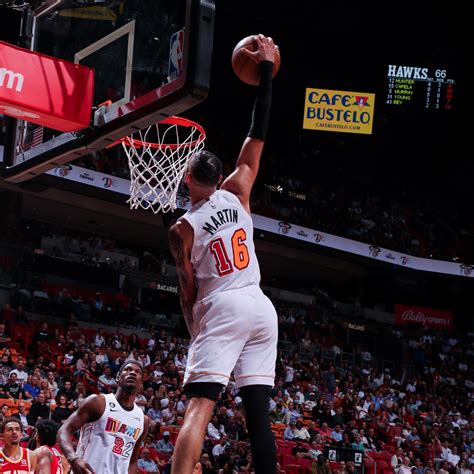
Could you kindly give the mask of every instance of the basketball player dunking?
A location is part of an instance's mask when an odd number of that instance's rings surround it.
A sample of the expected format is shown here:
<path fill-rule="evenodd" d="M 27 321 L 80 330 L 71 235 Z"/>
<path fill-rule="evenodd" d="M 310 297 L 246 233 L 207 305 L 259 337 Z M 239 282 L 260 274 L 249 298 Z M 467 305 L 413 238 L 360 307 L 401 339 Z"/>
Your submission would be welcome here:
<path fill-rule="evenodd" d="M 0 432 L 3 436 L 4 446 L 0 451 L 0 472 L 4 474 L 29 474 L 35 470 L 37 463 L 37 454 L 26 448 L 21 447 L 20 443 L 23 433 L 23 429 L 20 420 L 16 418 L 11 417 L 3 420 L 0 424 Z M 47 474 L 44 470 L 41 474 Z"/>
<path fill-rule="evenodd" d="M 176 262 L 180 284 L 181 305 L 191 338 L 184 383 L 186 393 L 190 399 L 172 458 L 172 474 L 191 474 L 199 459 L 206 428 L 219 394 L 228 381 L 233 370 L 243 400 L 256 474 L 273 474 L 276 469 L 276 452 L 268 412 L 269 397 L 274 381 L 277 339 L 277 315 L 272 304 L 259 287 L 260 273 L 253 242 L 253 228 L 249 202 L 251 190 L 257 175 L 269 121 L 273 65 L 277 48 L 271 39 L 259 34 L 257 38 L 258 48 L 255 52 L 245 51 L 246 55 L 259 64 L 261 77 L 253 113 L 250 131 L 243 144 L 235 170 L 220 186 L 222 166 L 220 160 L 210 152 L 202 151 L 191 157 L 185 179 L 190 191 L 191 209 L 170 228 L 170 246 Z"/>
<path fill-rule="evenodd" d="M 142 366 L 135 361 L 129 360 L 124 363 L 117 376 L 118 388 L 116 394 L 98 395 L 91 395 L 82 403 L 79 409 L 64 422 L 58 433 L 58 442 L 74 474 L 107 473 L 121 474 L 130 473 L 136 474 L 139 449 L 142 442 L 148 431 L 149 425 L 149 419 L 135 403 L 135 398 L 142 384 Z M 72 444 L 72 436 L 79 428 L 81 432 L 76 453 Z"/>

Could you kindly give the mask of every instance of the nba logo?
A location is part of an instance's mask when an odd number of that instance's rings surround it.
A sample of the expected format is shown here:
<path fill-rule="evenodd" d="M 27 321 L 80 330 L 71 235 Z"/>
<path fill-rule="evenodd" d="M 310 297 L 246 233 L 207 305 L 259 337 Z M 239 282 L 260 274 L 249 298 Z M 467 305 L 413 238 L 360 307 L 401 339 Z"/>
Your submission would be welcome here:
<path fill-rule="evenodd" d="M 168 66 L 168 79 L 171 81 L 175 79 L 180 76 L 183 70 L 183 56 L 184 48 L 183 50 L 184 40 L 184 30 L 180 30 L 172 35 L 170 41 L 169 65 Z"/>

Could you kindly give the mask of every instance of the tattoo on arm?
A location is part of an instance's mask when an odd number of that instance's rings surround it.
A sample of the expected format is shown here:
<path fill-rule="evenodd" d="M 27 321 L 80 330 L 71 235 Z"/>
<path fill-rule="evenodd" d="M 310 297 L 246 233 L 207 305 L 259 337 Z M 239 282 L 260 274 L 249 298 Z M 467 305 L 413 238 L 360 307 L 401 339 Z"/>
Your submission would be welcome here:
<path fill-rule="evenodd" d="M 171 251 L 176 262 L 178 264 L 182 262 L 184 258 L 184 251 L 183 242 L 181 237 L 175 230 L 171 229 L 169 233 L 170 247 Z"/>
<path fill-rule="evenodd" d="M 183 313 L 188 330 L 191 334 L 193 316 L 192 318 L 192 312 L 194 301 L 190 301 L 189 295 L 195 291 L 194 283 L 185 267 L 185 262 L 186 258 L 183 240 L 179 234 L 175 229 L 171 228 L 169 234 L 170 248 L 175 260 L 179 280 L 181 289 L 181 295 L 180 300 Z"/>

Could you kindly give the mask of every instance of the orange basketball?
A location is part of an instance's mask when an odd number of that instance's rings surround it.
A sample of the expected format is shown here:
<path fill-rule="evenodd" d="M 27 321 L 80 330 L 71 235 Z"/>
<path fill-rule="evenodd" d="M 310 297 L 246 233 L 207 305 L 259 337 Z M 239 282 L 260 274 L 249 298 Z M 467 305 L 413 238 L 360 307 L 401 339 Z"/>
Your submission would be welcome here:
<path fill-rule="evenodd" d="M 241 50 L 246 49 L 253 51 L 257 50 L 257 42 L 255 39 L 257 35 L 253 35 L 242 39 L 235 47 L 232 54 L 232 66 L 235 73 L 244 83 L 251 85 L 258 85 L 260 82 L 260 71 L 258 65 Z M 275 58 L 275 62 L 273 72 L 273 78 L 277 74 L 281 63 L 280 51 L 277 48 L 277 53 Z"/>

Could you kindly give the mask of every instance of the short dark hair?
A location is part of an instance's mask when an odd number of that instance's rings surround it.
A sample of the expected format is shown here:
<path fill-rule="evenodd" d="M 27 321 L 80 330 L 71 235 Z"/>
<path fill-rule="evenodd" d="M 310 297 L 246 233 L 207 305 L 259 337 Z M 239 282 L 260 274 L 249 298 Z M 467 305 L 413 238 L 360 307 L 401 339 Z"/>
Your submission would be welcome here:
<path fill-rule="evenodd" d="M 214 154 L 206 150 L 201 150 L 192 156 L 190 163 L 190 172 L 193 179 L 199 184 L 205 186 L 217 186 L 222 174 L 222 164 L 219 158 Z"/>
<path fill-rule="evenodd" d="M 13 422 L 18 424 L 23 431 L 22 425 L 19 419 L 14 417 L 7 417 L 0 421 L 0 433 L 4 433 L 6 425 L 9 423 Z"/>
<path fill-rule="evenodd" d="M 131 358 L 127 359 L 126 359 L 123 364 L 120 368 L 117 374 L 117 376 L 119 376 L 125 367 L 130 364 L 134 364 L 140 367 L 142 374 L 144 369 L 143 364 L 136 360 Z"/>
<path fill-rule="evenodd" d="M 36 423 L 35 427 L 39 437 L 41 445 L 46 445 L 52 447 L 56 444 L 56 440 L 59 427 L 53 420 L 47 419 L 41 419 Z"/>

